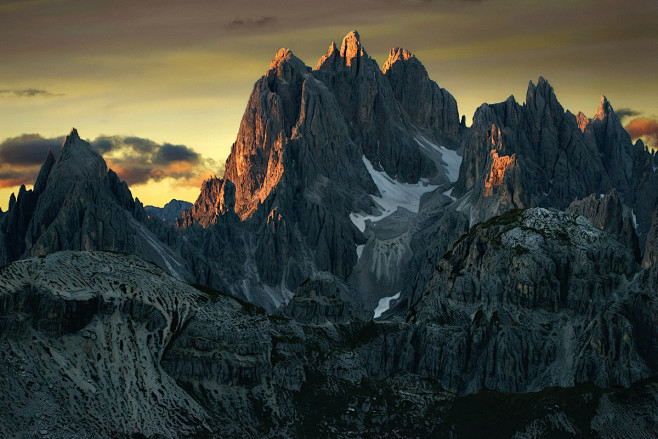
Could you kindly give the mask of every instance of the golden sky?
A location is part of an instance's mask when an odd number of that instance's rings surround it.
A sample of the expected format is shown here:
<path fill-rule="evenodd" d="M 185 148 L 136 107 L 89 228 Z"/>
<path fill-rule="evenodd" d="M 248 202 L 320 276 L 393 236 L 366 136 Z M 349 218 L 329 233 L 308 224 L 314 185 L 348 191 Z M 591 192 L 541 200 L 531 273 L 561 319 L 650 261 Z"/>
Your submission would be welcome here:
<path fill-rule="evenodd" d="M 230 150 L 253 84 L 265 72 L 277 50 L 285 46 L 312 67 L 334 39 L 339 42 L 350 29 L 358 29 L 367 52 L 383 65 L 390 48 L 398 45 L 414 52 L 430 72 L 430 77 L 456 97 L 460 112 L 469 120 L 480 103 L 504 101 L 511 93 L 522 103 L 528 83 L 541 75 L 550 80 L 563 107 L 593 116 L 603 93 L 616 109 L 625 109 L 629 121 L 636 116 L 652 122 L 658 116 L 658 2 L 654 0 L 606 1 L 433 0 L 267 1 L 207 0 L 0 0 L 0 140 L 11 138 L 0 145 L 0 207 L 6 208 L 9 195 L 31 171 L 20 173 L 9 159 L 40 140 L 37 135 L 45 139 L 60 138 L 75 126 L 84 139 L 115 139 L 106 157 L 131 184 L 132 193 L 146 204 L 162 205 L 173 197 L 193 201 L 199 193 L 199 180 L 214 172 L 221 175 L 221 166 Z M 127 166 L 140 158 L 144 154 L 146 165 L 128 171 Z M 176 152 L 195 159 L 192 163 L 176 161 Z M 2 146 L 15 148 L 3 155 Z M 33 159 L 24 169 L 35 168 Z M 135 175 L 145 171 L 148 179 Z"/>

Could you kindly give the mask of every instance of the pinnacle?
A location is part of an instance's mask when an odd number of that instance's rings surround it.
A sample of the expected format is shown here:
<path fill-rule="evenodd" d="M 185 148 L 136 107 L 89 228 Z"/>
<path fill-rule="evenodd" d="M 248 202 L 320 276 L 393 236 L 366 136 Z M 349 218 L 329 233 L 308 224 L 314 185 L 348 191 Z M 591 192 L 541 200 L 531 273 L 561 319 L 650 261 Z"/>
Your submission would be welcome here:
<path fill-rule="evenodd" d="M 390 50 L 388 58 L 384 64 L 382 69 L 384 74 L 388 71 L 395 62 L 400 61 L 407 61 L 411 59 L 415 58 L 415 55 L 403 48 L 395 47 Z"/>
<path fill-rule="evenodd" d="M 596 114 L 595 119 L 599 120 L 604 118 L 609 114 L 614 112 L 614 111 L 611 105 L 606 96 L 603 95 L 601 98 L 599 107 Z"/>
<path fill-rule="evenodd" d="M 362 46 L 359 34 L 357 30 L 352 30 L 343 39 L 340 52 L 342 57 L 346 58 L 348 61 L 348 65 L 350 65 L 350 60 L 357 57 L 362 56 L 367 56 L 367 54 Z"/>

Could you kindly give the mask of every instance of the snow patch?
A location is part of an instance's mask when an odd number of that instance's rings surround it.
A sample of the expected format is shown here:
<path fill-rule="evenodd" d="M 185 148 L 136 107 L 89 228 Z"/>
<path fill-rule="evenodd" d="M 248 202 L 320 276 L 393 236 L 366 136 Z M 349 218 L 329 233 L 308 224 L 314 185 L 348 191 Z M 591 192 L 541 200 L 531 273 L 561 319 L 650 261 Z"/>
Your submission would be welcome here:
<path fill-rule="evenodd" d="M 358 245 L 356 246 L 357 258 L 360 259 L 362 255 L 363 251 L 365 247 L 365 244 L 361 245 Z"/>
<path fill-rule="evenodd" d="M 637 230 L 637 222 L 636 213 L 635 215 L 634 210 L 631 210 L 632 219 L 632 223 L 635 230 Z"/>
<path fill-rule="evenodd" d="M 435 155 L 435 151 L 439 153 L 441 157 L 441 163 L 448 179 L 452 184 L 458 180 L 460 169 L 463 159 L 458 153 L 443 146 L 436 145 L 429 141 L 424 136 L 419 136 L 419 138 L 415 138 L 415 140 L 420 147 L 431 157 Z"/>
<path fill-rule="evenodd" d="M 385 312 L 389 310 L 391 301 L 399 299 L 401 292 L 399 292 L 393 296 L 381 298 L 379 301 L 377 306 L 374 311 L 374 319 L 378 318 Z"/>
<path fill-rule="evenodd" d="M 456 201 L 456 197 L 455 197 L 451 195 L 454 188 L 452 186 L 450 189 L 444 192 L 443 191 L 443 195 L 445 195 L 449 197 L 452 201 Z"/>
<path fill-rule="evenodd" d="M 374 222 L 379 221 L 391 215 L 399 208 L 404 208 L 414 213 L 418 213 L 420 205 L 420 200 L 423 195 L 436 189 L 439 186 L 429 184 L 426 180 L 422 179 L 417 184 L 402 183 L 390 177 L 386 172 L 375 170 L 371 162 L 364 155 L 362 159 L 366 167 L 382 197 L 371 195 L 372 198 L 379 207 L 381 212 L 377 215 L 369 215 L 361 213 L 351 213 L 350 218 L 360 231 L 364 233 L 366 226 L 365 224 L 367 220 Z"/>
<path fill-rule="evenodd" d="M 154 250 L 159 254 L 171 275 L 182 282 L 183 278 L 178 271 L 174 269 L 170 261 L 172 261 L 180 267 L 183 267 L 177 260 L 169 255 L 163 245 L 155 238 L 151 234 L 144 226 L 136 221 L 132 221 L 137 231 Z"/>

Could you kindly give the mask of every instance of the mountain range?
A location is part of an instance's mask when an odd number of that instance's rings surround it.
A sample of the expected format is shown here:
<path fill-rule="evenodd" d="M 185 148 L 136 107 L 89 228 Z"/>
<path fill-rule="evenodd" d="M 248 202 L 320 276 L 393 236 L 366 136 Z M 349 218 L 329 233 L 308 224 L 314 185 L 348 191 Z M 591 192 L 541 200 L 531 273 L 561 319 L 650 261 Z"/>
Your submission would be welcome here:
<path fill-rule="evenodd" d="M 652 437 L 658 434 L 658 356 L 657 278 L 658 242 L 658 158 L 639 140 L 634 144 L 605 96 L 592 118 L 563 109 L 546 79 L 530 82 L 523 105 L 513 98 L 479 107 L 467 127 L 453 96 L 430 79 L 420 60 L 406 49 L 393 48 L 382 68 L 368 54 L 354 30 L 338 46 L 332 43 L 313 69 L 285 48 L 278 51 L 268 70 L 254 85 L 222 178 L 206 179 L 194 204 L 173 200 L 162 209 L 143 205 L 74 128 L 60 150 L 48 154 L 31 191 L 23 187 L 0 218 L 0 358 L 0 434 L 9 437 L 30 431 L 55 437 L 372 437 L 480 437 L 486 430 L 489 437 Z"/>

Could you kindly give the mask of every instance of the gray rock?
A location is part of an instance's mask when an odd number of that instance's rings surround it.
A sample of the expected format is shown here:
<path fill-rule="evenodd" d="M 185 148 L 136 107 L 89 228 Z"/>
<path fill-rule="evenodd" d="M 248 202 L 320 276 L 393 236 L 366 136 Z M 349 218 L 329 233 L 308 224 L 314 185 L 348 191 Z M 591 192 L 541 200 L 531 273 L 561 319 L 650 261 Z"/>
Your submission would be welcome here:
<path fill-rule="evenodd" d="M 145 212 L 150 216 L 164 221 L 168 224 L 172 225 L 176 225 L 176 219 L 186 210 L 190 209 L 193 204 L 189 202 L 180 200 L 173 199 L 162 207 L 163 208 L 148 205 L 144 207 Z"/>
<path fill-rule="evenodd" d="M 518 379 L 518 390 L 551 386 L 555 364 L 565 360 L 560 355 L 573 350 L 579 354 L 559 367 L 564 371 L 576 368 L 575 382 L 586 382 L 594 377 L 623 378 L 629 367 L 642 374 L 641 360 L 651 371 L 658 367 L 655 292 L 658 270 L 644 270 L 626 287 L 628 293 L 619 300 L 608 292 L 632 262 L 630 254 L 615 253 L 621 244 L 580 217 L 531 209 L 519 218 L 501 217 L 472 231 L 440 263 L 431 285 L 443 276 L 445 263 L 467 263 L 457 276 L 473 273 L 487 261 L 501 261 L 491 267 L 503 271 L 505 252 L 521 245 L 538 244 L 537 260 L 508 271 L 512 278 L 543 266 L 556 250 L 555 258 L 579 255 L 572 269 L 600 263 L 601 275 L 586 276 L 580 286 L 593 300 L 581 296 L 574 278 L 565 297 L 549 288 L 527 300 L 517 296 L 513 283 L 503 282 L 500 290 L 483 289 L 481 295 L 455 295 L 454 289 L 436 290 L 431 286 L 410 322 L 367 322 L 349 318 L 349 306 L 339 299 L 350 290 L 330 275 L 318 275 L 305 284 L 286 308 L 301 319 L 266 314 L 264 310 L 218 291 L 192 288 L 133 256 L 95 252 L 66 252 L 19 261 L 0 269 L 0 421 L 0 435 L 11 437 L 45 429 L 55 437 L 195 437 L 406 437 L 473 437 L 473 432 L 494 431 L 501 437 L 537 437 L 593 431 L 612 437 L 646 437 L 656 432 L 656 382 L 649 382 L 626 389 L 602 389 L 586 383 L 565 389 L 547 388 L 537 393 L 509 394 L 486 391 L 462 397 L 444 389 L 448 382 L 472 392 L 484 385 L 501 388 Z M 577 243 L 571 253 L 563 246 L 559 221 L 566 219 L 568 237 Z M 592 289 L 588 283 L 601 279 L 616 260 L 611 283 Z M 551 334 L 558 324 L 577 330 L 579 320 L 587 328 L 582 332 Z M 455 375 L 454 364 L 470 365 L 459 380 Z M 479 239 L 502 232 L 499 245 Z M 555 302 L 565 303 L 555 321 Z M 466 256 L 474 250 L 480 247 L 480 255 Z M 540 331 L 543 341 L 532 339 Z M 472 314 L 469 303 L 480 309 Z M 493 250 L 500 258 L 488 257 Z"/>
<path fill-rule="evenodd" d="M 530 82 L 525 103 L 522 107 L 511 97 L 504 103 L 482 106 L 475 112 L 473 124 L 464 142 L 464 161 L 454 193 L 457 197 L 469 193 L 469 199 L 461 208 L 470 215 L 471 225 L 511 209 L 540 206 L 564 209 L 573 201 L 595 194 L 607 193 L 612 188 L 616 189 L 622 203 L 630 207 L 635 213 L 640 249 L 644 249 L 653 211 L 658 201 L 658 179 L 653 170 L 653 159 L 640 140 L 634 146 L 608 101 L 603 97 L 595 117 L 590 121 L 581 112 L 577 117 L 562 108 L 552 88 L 544 78 L 540 78 L 536 86 Z"/>
<path fill-rule="evenodd" d="M 614 189 L 606 194 L 593 194 L 581 200 L 576 200 L 569 205 L 565 212 L 583 216 L 590 220 L 596 227 L 608 233 L 616 236 L 632 250 L 635 256 L 636 260 L 640 261 L 640 252 L 639 243 L 635 229 L 637 225 L 635 216 L 633 211 L 622 204 L 616 190 Z"/>
<path fill-rule="evenodd" d="M 447 145 L 459 145 L 462 128 L 460 123 L 456 100 L 448 91 L 439 87 L 435 82 L 431 81 L 425 68 L 413 54 L 403 48 L 395 48 L 390 51 L 389 57 L 383 67 L 383 73 L 391 83 L 395 97 L 404 109 L 416 127 L 427 129 L 432 137 Z"/>
<path fill-rule="evenodd" d="M 172 275 L 191 280 L 191 276 L 177 251 L 171 249 L 156 236 L 162 231 L 157 223 L 152 225 L 153 231 L 139 200 L 134 200 L 128 188 L 106 164 L 102 157 L 80 138 L 74 128 L 66 139 L 56 161 L 51 150 L 39 173 L 33 189 L 29 191 L 22 187 L 15 202 L 0 223 L 0 245 L 4 263 L 31 256 L 41 256 L 60 250 L 109 250 L 136 254 L 167 268 Z"/>

